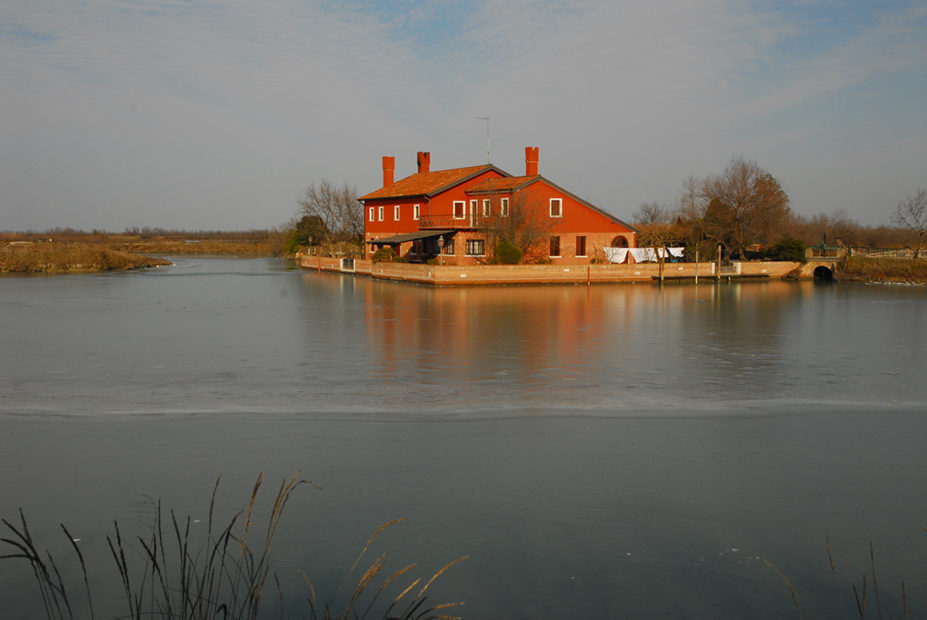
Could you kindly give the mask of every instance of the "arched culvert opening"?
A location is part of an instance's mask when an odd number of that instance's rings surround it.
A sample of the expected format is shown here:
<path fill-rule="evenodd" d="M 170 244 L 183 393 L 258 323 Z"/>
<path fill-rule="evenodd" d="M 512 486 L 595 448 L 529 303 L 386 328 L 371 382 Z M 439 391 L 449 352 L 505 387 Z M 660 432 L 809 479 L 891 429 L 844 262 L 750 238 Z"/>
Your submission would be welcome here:
<path fill-rule="evenodd" d="M 813 273 L 813 277 L 817 280 L 827 281 L 831 281 L 835 278 L 833 272 L 828 266 L 819 266 L 814 269 Z"/>

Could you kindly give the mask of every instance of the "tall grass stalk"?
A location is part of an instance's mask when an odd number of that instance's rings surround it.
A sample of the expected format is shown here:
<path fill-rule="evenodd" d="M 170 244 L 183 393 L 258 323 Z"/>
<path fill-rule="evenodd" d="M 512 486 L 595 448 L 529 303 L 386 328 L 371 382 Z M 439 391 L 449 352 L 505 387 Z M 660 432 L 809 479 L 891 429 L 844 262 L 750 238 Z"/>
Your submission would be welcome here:
<path fill-rule="evenodd" d="M 124 609 L 117 617 L 138 620 L 154 618 L 177 619 L 255 619 L 267 615 L 262 606 L 265 596 L 275 591 L 280 617 L 284 617 L 284 595 L 278 576 L 270 570 L 270 553 L 284 511 L 293 492 L 308 481 L 301 479 L 298 474 L 282 482 L 276 492 L 263 532 L 256 531 L 256 522 L 252 520 L 264 476 L 258 476 L 246 506 L 219 528 L 214 520 L 219 478 L 211 493 L 205 541 L 200 541 L 191 533 L 191 517 L 179 518 L 172 509 L 165 513 L 160 502 L 156 503 L 151 534 L 131 540 L 124 539 L 118 523 L 114 521 L 113 534 L 105 537 L 120 580 Z M 45 616 L 51 620 L 70 620 L 87 617 L 94 619 L 96 614 L 84 555 L 66 527 L 61 525 L 78 560 L 86 596 L 87 612 L 74 608 L 71 595 L 52 555 L 38 550 L 21 509 L 18 524 L 1 519 L 11 535 L 0 539 L 11 550 L 0 559 L 26 560 L 31 567 Z M 372 617 L 383 594 L 416 565 L 411 564 L 392 574 L 374 591 L 372 586 L 386 565 L 388 556 L 380 554 L 358 578 L 353 576 L 373 541 L 386 529 L 405 519 L 398 519 L 381 526 L 367 542 L 330 603 L 317 604 L 315 589 L 306 574 L 302 574 L 309 588 L 308 609 L 310 618 L 324 620 Z M 408 595 L 423 581 L 417 577 L 383 610 L 382 617 L 415 620 L 450 618 L 445 612 L 464 603 L 428 604 L 426 593 L 434 581 L 448 569 L 466 558 L 461 558 L 442 567 L 413 597 Z M 343 611 L 335 612 L 334 605 L 344 585 L 357 578 Z M 369 597 L 362 615 L 356 613 L 365 597 Z M 406 605 L 400 613 L 396 612 L 400 604 Z"/>
<path fill-rule="evenodd" d="M 852 583 L 851 588 L 859 620 L 865 620 L 870 612 L 869 607 L 869 588 L 867 580 L 868 575 L 863 575 L 860 584 Z M 874 612 L 879 620 L 883 618 L 878 578 L 872 542 L 869 545 L 872 587 L 871 589 L 875 597 Z M 836 566 L 834 561 L 828 536 L 825 532 L 826 551 L 832 574 L 840 601 L 844 618 L 849 618 L 844 598 L 839 586 Z M 768 560 L 764 560 L 767 566 L 771 568 L 786 585 L 798 614 L 798 618 L 804 618 L 794 589 L 786 576 Z M 905 583 L 901 581 L 900 586 L 903 617 L 908 620 L 910 616 Z M 923 531 L 927 531 L 927 527 L 922 526 Z"/>

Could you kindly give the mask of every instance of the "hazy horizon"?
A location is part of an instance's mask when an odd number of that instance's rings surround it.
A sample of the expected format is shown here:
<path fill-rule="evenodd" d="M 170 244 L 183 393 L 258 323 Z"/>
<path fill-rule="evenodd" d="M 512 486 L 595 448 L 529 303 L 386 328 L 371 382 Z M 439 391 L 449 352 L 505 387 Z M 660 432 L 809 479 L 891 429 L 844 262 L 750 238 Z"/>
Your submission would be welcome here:
<path fill-rule="evenodd" d="M 492 162 L 512 174 L 524 174 L 524 146 L 540 146 L 540 174 L 626 221 L 643 202 L 674 204 L 684 179 L 722 171 L 734 156 L 754 160 L 781 181 L 799 215 L 843 212 L 863 225 L 888 224 L 895 205 L 927 181 L 927 0 L 837 2 L 806 0 L 784 3 L 667 0 L 647 3 L 555 2 L 303 2 L 276 0 L 262 4 L 165 2 L 155 4 L 93 0 L 81 3 L 8 1 L 0 7 L 0 104 L 5 121 L 0 128 L 0 230 L 165 228 L 191 230 L 238 230 L 275 227 L 291 219 L 306 185 L 325 179 L 367 192 L 381 186 L 380 156 L 395 155 L 397 179 L 415 172 L 415 151 L 431 151 L 433 170 L 486 162 L 486 123 L 477 117 L 491 117 Z"/>

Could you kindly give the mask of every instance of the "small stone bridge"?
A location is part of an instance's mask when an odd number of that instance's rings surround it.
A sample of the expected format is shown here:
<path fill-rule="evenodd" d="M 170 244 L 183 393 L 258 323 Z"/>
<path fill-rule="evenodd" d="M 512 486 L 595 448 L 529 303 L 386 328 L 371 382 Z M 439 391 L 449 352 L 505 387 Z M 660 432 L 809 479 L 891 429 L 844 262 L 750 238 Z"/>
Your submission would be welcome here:
<path fill-rule="evenodd" d="M 824 280 L 833 280 L 836 273 L 838 264 L 841 259 L 837 257 L 829 257 L 809 256 L 804 264 L 799 268 L 799 278 L 814 278 Z"/>

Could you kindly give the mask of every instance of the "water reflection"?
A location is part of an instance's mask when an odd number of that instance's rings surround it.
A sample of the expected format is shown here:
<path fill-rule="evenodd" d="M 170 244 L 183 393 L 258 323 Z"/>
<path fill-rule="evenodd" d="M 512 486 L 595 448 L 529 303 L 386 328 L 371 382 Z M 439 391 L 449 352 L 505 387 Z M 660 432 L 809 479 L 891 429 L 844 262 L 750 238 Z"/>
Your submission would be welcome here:
<path fill-rule="evenodd" d="M 345 276 L 281 270 L 276 262 L 189 261 L 159 272 L 0 282 L 0 326 L 0 420 L 2 488 L 0 515 L 9 518 L 23 505 L 42 539 L 63 542 L 57 522 L 64 520 L 107 561 L 104 533 L 114 517 L 140 526 L 139 493 L 201 511 L 215 475 L 246 494 L 259 470 L 272 482 L 301 470 L 326 489 L 294 499 L 277 547 L 282 575 L 302 594 L 299 568 L 332 591 L 370 533 L 387 520 L 408 515 L 409 528 L 395 532 L 384 551 L 434 571 L 465 552 L 472 556 L 436 588 L 436 600 L 467 600 L 466 617 L 783 617 L 794 612 L 784 587 L 759 559 L 768 557 L 794 581 L 807 616 L 830 617 L 839 608 L 823 548 L 823 531 L 829 531 L 843 576 L 867 574 L 869 540 L 876 549 L 880 582 L 923 593 L 927 585 L 918 541 L 925 507 L 923 370 L 927 348 L 927 290 L 778 283 L 654 287 L 647 285 L 437 289 Z M 0 601 L 32 600 L 31 586 L 12 564 L 0 564 Z M 886 612 L 898 616 L 897 592 L 885 590 Z"/>
<path fill-rule="evenodd" d="M 362 362 L 356 369 L 371 390 L 378 391 L 373 406 L 403 408 L 440 404 L 452 409 L 494 409 L 515 406 L 606 408 L 716 406 L 718 399 L 734 402 L 821 398 L 817 377 L 826 381 L 855 346 L 846 336 L 866 323 L 867 314 L 855 307 L 850 326 L 830 300 L 838 289 L 819 291 L 812 283 L 767 283 L 656 287 L 648 285 L 594 286 L 434 288 L 368 279 L 314 274 L 304 276 L 307 294 L 332 297 L 340 310 L 351 314 L 352 328 L 362 335 Z M 882 342 L 907 339 L 883 324 Z M 912 333 L 921 333 L 922 325 L 917 320 Z"/>

